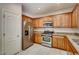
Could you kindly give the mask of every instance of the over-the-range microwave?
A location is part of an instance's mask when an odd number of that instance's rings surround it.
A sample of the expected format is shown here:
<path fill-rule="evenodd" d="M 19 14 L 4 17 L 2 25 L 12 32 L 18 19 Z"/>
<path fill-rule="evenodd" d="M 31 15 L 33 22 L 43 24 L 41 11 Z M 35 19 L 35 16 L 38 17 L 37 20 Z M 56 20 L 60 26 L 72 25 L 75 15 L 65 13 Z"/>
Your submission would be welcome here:
<path fill-rule="evenodd" d="M 47 27 L 48 28 L 53 27 L 53 23 L 49 21 L 45 22 L 44 21 L 43 27 Z"/>

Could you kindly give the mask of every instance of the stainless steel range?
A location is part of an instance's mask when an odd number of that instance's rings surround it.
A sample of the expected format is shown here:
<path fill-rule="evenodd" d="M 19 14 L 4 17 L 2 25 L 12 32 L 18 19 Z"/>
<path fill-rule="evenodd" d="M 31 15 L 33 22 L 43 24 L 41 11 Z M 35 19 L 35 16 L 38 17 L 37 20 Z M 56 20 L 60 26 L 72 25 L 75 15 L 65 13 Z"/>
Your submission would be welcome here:
<path fill-rule="evenodd" d="M 42 33 L 42 45 L 51 47 L 51 43 L 53 31 L 52 32 L 48 31 L 44 31 L 44 33 Z"/>

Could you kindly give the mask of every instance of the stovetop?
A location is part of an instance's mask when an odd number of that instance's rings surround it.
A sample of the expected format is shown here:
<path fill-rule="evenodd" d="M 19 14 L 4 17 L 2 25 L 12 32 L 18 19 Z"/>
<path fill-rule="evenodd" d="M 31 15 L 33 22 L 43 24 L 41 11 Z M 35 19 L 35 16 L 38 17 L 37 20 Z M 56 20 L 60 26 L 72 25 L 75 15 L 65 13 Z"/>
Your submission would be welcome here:
<path fill-rule="evenodd" d="M 54 32 L 55 31 L 44 31 L 42 34 L 42 36 L 52 36 Z"/>
<path fill-rule="evenodd" d="M 41 34 L 53 34 L 55 32 L 53 31 L 45 31 Z"/>

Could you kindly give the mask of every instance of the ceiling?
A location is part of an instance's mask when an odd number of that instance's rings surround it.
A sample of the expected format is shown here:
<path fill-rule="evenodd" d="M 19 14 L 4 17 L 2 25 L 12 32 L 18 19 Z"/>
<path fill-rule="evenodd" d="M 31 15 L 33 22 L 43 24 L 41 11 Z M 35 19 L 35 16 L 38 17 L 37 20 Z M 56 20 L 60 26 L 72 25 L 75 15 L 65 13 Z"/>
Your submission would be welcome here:
<path fill-rule="evenodd" d="M 28 17 L 36 18 L 50 15 L 54 15 L 63 13 L 72 12 L 72 11 L 74 8 L 76 4 L 74 3 L 23 3 L 22 5 L 22 9 L 23 15 L 30 16 Z"/>

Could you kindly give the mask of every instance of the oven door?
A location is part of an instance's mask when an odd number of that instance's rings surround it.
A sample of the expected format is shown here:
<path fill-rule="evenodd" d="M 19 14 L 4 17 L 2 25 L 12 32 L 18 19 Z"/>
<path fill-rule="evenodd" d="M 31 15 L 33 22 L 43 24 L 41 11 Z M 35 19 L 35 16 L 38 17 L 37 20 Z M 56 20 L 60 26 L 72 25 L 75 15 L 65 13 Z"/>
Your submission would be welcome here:
<path fill-rule="evenodd" d="M 44 43 L 51 44 L 51 36 L 43 36 L 42 39 L 43 44 Z"/>

